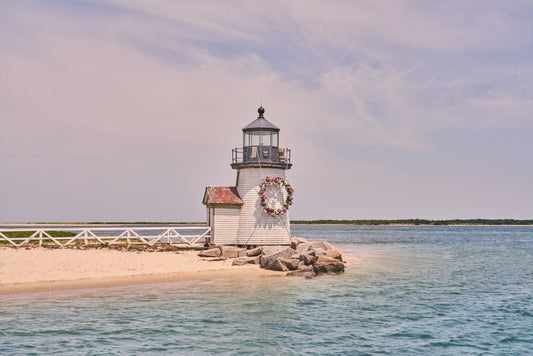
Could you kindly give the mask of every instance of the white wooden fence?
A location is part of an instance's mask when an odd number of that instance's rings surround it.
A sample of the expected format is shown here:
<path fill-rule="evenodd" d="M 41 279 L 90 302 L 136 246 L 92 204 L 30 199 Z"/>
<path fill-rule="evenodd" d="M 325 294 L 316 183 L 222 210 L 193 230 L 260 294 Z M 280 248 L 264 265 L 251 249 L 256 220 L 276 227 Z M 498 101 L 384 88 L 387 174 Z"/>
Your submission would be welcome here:
<path fill-rule="evenodd" d="M 190 246 L 196 244 L 202 244 L 209 241 L 211 228 L 203 226 L 165 227 L 101 227 L 75 228 L 71 227 L 55 226 L 56 227 L 16 228 L 0 228 L 0 242 L 5 241 L 18 248 L 25 245 L 29 245 L 33 241 L 38 241 L 41 246 L 43 241 L 52 242 L 62 247 L 76 242 L 81 241 L 86 245 L 92 240 L 104 244 L 122 243 L 126 241 L 128 245 L 132 243 L 139 243 L 151 246 L 157 243 L 165 243 L 175 245 L 184 244 Z M 22 231 L 30 231 L 34 233 L 27 237 L 10 237 L 6 236 L 5 232 L 20 232 Z M 71 237 L 58 237 L 62 232 L 72 232 L 77 234 Z"/>

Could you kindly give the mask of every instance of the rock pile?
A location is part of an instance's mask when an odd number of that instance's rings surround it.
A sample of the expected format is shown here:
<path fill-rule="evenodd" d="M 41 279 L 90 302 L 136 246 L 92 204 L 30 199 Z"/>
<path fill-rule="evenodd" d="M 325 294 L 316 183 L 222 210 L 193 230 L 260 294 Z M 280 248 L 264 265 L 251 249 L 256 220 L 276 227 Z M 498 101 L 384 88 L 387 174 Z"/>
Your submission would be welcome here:
<path fill-rule="evenodd" d="M 264 246 L 252 249 L 241 248 L 230 246 L 213 246 L 209 249 L 199 253 L 199 257 L 210 257 L 218 259 L 233 259 L 232 265 L 260 264 L 262 268 L 279 271 L 286 271 L 288 276 L 314 277 L 318 274 L 325 273 L 340 273 L 344 272 L 345 267 L 342 256 L 338 249 L 326 241 L 320 242 L 309 242 L 303 238 L 293 237 L 291 240 L 291 246 Z"/>

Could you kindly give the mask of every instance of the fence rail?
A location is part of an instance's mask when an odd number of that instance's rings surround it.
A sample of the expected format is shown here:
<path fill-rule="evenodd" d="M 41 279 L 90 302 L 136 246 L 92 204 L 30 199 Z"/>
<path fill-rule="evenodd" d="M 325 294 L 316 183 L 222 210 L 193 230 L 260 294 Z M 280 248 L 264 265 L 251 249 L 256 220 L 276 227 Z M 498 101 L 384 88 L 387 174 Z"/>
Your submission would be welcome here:
<path fill-rule="evenodd" d="M 145 244 L 152 247 L 156 243 L 179 244 L 193 245 L 209 242 L 211 227 L 114 227 L 74 228 L 61 226 L 38 228 L 0 228 L 0 243 L 5 241 L 17 248 L 38 241 L 39 245 L 43 245 L 43 241 L 50 241 L 62 247 L 68 246 L 68 245 L 81 240 L 86 245 L 91 241 L 97 241 L 103 244 L 109 244 L 120 243 L 126 241 L 128 245 L 132 242 Z M 24 232 L 27 231 L 33 232 L 29 237 L 9 237 L 9 232 Z M 66 237 L 62 236 L 65 232 L 71 232 L 76 235 Z M 186 233 L 196 230 L 197 234 Z"/>

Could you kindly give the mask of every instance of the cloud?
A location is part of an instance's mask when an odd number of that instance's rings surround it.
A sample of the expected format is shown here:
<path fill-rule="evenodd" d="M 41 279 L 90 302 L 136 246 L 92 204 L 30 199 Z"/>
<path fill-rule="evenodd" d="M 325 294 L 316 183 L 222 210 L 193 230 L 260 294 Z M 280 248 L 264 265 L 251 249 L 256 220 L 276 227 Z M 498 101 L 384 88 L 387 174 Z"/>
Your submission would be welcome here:
<path fill-rule="evenodd" d="M 201 196 L 204 185 L 233 184 L 235 172 L 229 168 L 230 149 L 241 144 L 241 128 L 253 119 L 262 99 L 267 117 L 281 128 L 281 144 L 293 148 L 295 184 L 302 187 L 299 207 L 293 209 L 296 217 L 373 217 L 415 216 L 426 211 L 427 199 L 446 202 L 458 197 L 472 189 L 472 201 L 497 184 L 474 189 L 468 181 L 455 177 L 443 192 L 437 192 L 444 178 L 423 175 L 432 160 L 447 160 L 449 149 L 443 137 L 453 141 L 454 131 L 505 130 L 533 130 L 530 117 L 532 92 L 530 55 L 531 33 L 526 16 L 504 6 L 454 3 L 445 6 L 414 2 L 339 2 L 334 6 L 325 3 L 281 2 L 188 3 L 158 0 L 149 2 L 113 0 L 76 3 L 61 0 L 45 6 L 38 2 L 0 4 L 0 65 L 1 164 L 13 168 L 2 172 L 0 193 L 10 202 L 10 209 L 0 210 L 0 220 L 202 220 Z M 364 206 L 356 206 L 343 200 L 343 196 L 366 201 Z M 330 189 L 314 194 L 324 180 L 332 181 Z M 400 202 L 415 197 L 407 212 Z M 317 205 L 332 207 L 328 212 L 313 209 Z M 411 193 L 423 185 L 428 193 Z"/>

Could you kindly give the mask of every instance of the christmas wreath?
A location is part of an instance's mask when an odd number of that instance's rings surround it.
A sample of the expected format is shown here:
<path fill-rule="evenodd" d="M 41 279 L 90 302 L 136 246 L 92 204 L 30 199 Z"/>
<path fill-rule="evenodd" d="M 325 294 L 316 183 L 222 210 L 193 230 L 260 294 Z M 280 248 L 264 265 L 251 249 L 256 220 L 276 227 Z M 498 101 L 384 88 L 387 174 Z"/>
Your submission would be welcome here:
<path fill-rule="evenodd" d="M 260 186 L 259 193 L 261 199 L 261 203 L 266 213 L 272 216 L 280 215 L 286 212 L 293 203 L 293 196 L 294 190 L 289 183 L 286 178 L 278 177 L 266 177 Z M 268 204 L 266 192 L 269 185 L 277 185 L 281 188 L 284 187 L 287 192 L 287 197 L 284 204 L 283 204 L 282 208 L 274 209 Z"/>

